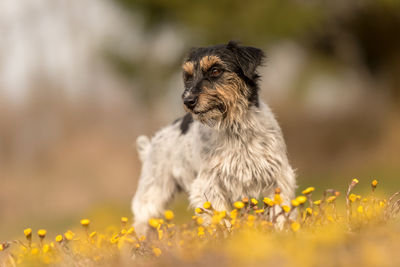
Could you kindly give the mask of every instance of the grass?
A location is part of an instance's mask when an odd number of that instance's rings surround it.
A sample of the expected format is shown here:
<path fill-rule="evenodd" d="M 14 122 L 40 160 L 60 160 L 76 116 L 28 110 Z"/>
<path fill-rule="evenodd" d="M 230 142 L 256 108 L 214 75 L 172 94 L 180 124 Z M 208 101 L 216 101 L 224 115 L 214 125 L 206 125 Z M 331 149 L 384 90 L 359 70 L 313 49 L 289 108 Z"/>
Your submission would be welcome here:
<path fill-rule="evenodd" d="M 282 203 L 280 196 L 280 189 L 276 189 L 274 199 L 266 198 L 261 200 L 246 198 L 234 203 L 231 211 L 216 211 L 208 201 L 203 206 L 196 208 L 195 214 L 187 221 L 178 224 L 173 211 L 166 211 L 163 218 L 153 218 L 149 221 L 150 231 L 147 236 L 138 236 L 127 217 L 122 217 L 118 225 L 108 225 L 104 222 L 96 223 L 99 228 L 95 229 L 96 222 L 85 218 L 73 229 L 67 229 L 62 233 L 52 236 L 44 229 L 24 229 L 22 238 L 0 243 L 0 266 L 130 266 L 134 265 L 147 266 L 176 266 L 199 265 L 238 266 L 355 266 L 400 266 L 400 259 L 395 255 L 400 248 L 397 238 L 400 233 L 400 225 L 397 219 L 400 206 L 397 193 L 386 199 L 381 197 L 376 190 L 378 183 L 375 179 L 370 185 L 371 191 L 363 196 L 353 192 L 358 183 L 358 179 L 353 179 L 344 193 L 331 189 L 325 190 L 320 198 L 315 198 L 316 192 L 312 186 L 304 189 L 301 194 L 289 203 Z"/>

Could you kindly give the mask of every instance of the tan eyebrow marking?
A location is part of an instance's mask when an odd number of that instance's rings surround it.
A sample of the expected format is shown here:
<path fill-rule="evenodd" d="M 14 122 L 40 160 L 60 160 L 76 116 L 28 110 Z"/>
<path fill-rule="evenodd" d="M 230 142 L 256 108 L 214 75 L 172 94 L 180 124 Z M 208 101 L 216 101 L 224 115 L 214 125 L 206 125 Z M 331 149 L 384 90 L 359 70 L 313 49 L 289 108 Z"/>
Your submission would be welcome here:
<path fill-rule="evenodd" d="M 222 66 L 222 61 L 219 57 L 212 55 L 211 56 L 207 56 L 203 57 L 200 61 L 200 66 L 203 71 L 207 71 L 211 66 L 217 63 L 221 64 Z"/>
<path fill-rule="evenodd" d="M 194 63 L 191 61 L 187 61 L 189 62 L 185 62 L 182 67 L 184 71 L 190 75 L 193 75 L 194 71 Z"/>

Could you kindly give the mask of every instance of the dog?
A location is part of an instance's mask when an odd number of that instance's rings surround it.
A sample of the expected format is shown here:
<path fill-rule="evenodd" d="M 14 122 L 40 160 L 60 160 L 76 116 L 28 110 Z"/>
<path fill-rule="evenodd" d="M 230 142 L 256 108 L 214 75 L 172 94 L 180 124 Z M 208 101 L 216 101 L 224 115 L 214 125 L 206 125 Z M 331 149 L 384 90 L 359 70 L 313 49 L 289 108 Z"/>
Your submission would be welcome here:
<path fill-rule="evenodd" d="M 275 188 L 280 188 L 282 201 L 288 205 L 293 198 L 296 186 L 295 175 L 287 157 L 286 147 L 280 127 L 270 109 L 259 97 L 259 76 L 257 69 L 263 62 L 265 57 L 263 51 L 255 47 L 243 46 L 232 41 L 228 43 L 209 47 L 193 48 L 188 54 L 182 66 L 183 72 L 184 90 L 182 95 L 183 106 L 187 114 L 161 130 L 150 140 L 145 136 L 139 136 L 137 140 L 138 153 L 143 165 L 136 193 L 132 201 L 132 209 L 135 219 L 134 227 L 138 233 L 147 233 L 149 219 L 159 217 L 175 194 L 182 190 L 188 193 L 191 207 L 202 207 L 204 202 L 209 201 L 214 209 L 219 211 L 232 209 L 232 203 L 245 197 L 273 197 Z"/>

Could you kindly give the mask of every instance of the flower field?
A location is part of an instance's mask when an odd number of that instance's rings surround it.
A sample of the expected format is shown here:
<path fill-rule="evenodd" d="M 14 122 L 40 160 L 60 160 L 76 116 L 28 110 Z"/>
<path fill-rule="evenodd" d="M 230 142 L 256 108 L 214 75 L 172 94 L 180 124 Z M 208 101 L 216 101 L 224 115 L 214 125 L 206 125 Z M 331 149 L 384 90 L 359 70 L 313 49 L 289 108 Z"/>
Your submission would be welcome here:
<path fill-rule="evenodd" d="M 25 237 L 18 240 L 0 241 L 0 266 L 168 266 L 209 265 L 218 266 L 400 266 L 400 258 L 397 254 L 400 249 L 400 224 L 397 216 L 400 209 L 399 192 L 383 200 L 376 195 L 377 181 L 372 181 L 370 193 L 364 196 L 354 193 L 359 180 L 353 179 L 350 183 L 347 191 L 341 193 L 332 189 L 325 190 L 320 198 L 313 196 L 314 188 L 310 187 L 303 190 L 301 195 L 292 200 L 290 205 L 284 205 L 280 197 L 280 190 L 276 188 L 274 199 L 266 198 L 262 199 L 246 198 L 233 203 L 233 211 L 214 211 L 211 203 L 207 202 L 201 207 L 196 208 L 191 220 L 183 224 L 175 224 L 173 211 L 166 211 L 163 218 L 154 218 L 149 220 L 150 232 L 146 237 L 137 234 L 128 218 L 122 217 L 120 226 L 111 226 L 103 230 L 92 229 L 90 219 L 82 219 L 75 228 L 53 236 L 44 229 L 21 229 Z"/>

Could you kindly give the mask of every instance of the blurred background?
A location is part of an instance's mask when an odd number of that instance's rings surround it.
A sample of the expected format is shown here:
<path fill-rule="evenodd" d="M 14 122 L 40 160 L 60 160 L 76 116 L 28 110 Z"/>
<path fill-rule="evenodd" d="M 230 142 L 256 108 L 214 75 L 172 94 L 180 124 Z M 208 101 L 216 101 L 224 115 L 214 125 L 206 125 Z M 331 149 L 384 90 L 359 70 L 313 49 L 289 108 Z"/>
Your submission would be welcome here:
<path fill-rule="evenodd" d="M 140 165 L 134 145 L 136 137 L 140 134 L 152 135 L 158 129 L 184 114 L 180 97 L 183 87 L 180 68 L 185 53 L 193 46 L 204 46 L 236 40 L 244 44 L 263 48 L 267 55 L 267 63 L 260 70 L 262 77 L 262 97 L 273 109 L 283 129 L 292 165 L 297 169 L 299 191 L 312 184 L 318 189 L 335 188 L 343 192 L 351 178 L 359 178 L 361 187 L 368 188 L 371 179 L 379 179 L 382 191 L 391 193 L 400 189 L 400 0 L 335 1 L 299 0 L 240 1 L 128 0 L 27 0 L 23 1 L 1 0 L 0 5 L 0 240 L 6 240 L 21 234 L 24 227 L 43 227 L 53 232 L 63 231 L 82 217 L 98 218 L 97 225 L 118 219 L 122 215 L 130 217 L 130 201 L 135 191 Z M 181 197 L 172 204 L 176 210 L 186 210 L 186 197 Z"/>

